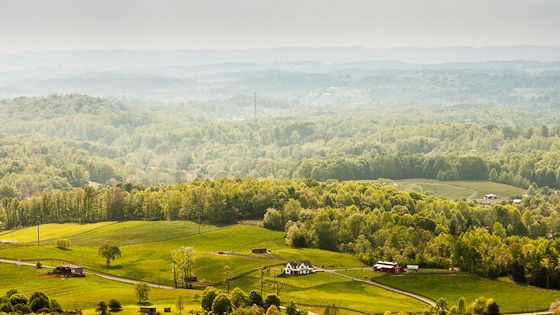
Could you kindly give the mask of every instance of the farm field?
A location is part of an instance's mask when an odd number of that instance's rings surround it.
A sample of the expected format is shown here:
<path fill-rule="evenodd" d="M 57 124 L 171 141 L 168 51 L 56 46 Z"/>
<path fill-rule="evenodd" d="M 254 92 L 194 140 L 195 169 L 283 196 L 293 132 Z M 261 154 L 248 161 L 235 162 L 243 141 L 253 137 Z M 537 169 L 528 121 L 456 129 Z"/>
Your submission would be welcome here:
<path fill-rule="evenodd" d="M 353 281 L 350 279 L 325 272 L 315 272 L 317 273 L 307 275 L 288 277 L 278 277 L 277 280 L 278 282 L 291 285 L 305 288 L 317 285 L 334 282 L 349 281 Z M 265 273 L 264 278 L 269 280 L 273 280 L 273 278 L 270 274 L 270 269 Z M 259 272 L 253 272 L 248 276 L 260 277 Z M 284 267 L 277 267 L 281 269 Z"/>
<path fill-rule="evenodd" d="M 68 260 L 93 269 L 131 278 L 172 284 L 171 259 L 171 251 L 176 250 L 183 246 L 192 246 L 196 251 L 193 272 L 205 284 L 221 281 L 223 277 L 219 271 L 229 264 L 234 275 L 264 266 L 283 263 L 282 260 L 261 259 L 230 255 L 218 255 L 216 251 L 230 251 L 249 255 L 252 248 L 266 248 L 273 251 L 269 256 L 291 259 L 308 259 L 316 263 L 327 265 L 333 264 L 337 265 L 356 266 L 362 265 L 357 259 L 351 255 L 314 249 L 293 249 L 284 245 L 284 233 L 253 226 L 235 225 L 222 227 L 204 226 L 200 229 L 208 232 L 197 235 L 198 226 L 191 222 L 178 221 L 172 222 L 152 222 L 132 221 L 108 225 L 80 235 L 75 238 L 70 237 L 72 244 L 69 249 L 61 249 L 51 245 L 22 247 L 7 245 L 0 247 L 0 256 L 18 259 L 41 259 L 52 258 Z M 119 245 L 122 255 L 108 266 L 102 258 L 97 255 L 98 247 L 103 244 Z M 164 235 L 170 239 L 151 243 L 149 235 Z"/>
<path fill-rule="evenodd" d="M 95 314 L 94 309 L 97 303 L 101 301 L 107 302 L 111 299 L 116 299 L 122 303 L 125 309 L 117 314 L 137 314 L 137 302 L 134 292 L 133 285 L 109 280 L 94 276 L 87 276 L 83 278 L 68 278 L 63 280 L 59 278 L 54 278 L 42 276 L 50 270 L 31 267 L 0 263 L 0 269 L 2 273 L 2 281 L 0 281 L 0 291 L 2 295 L 10 289 L 16 289 L 28 297 L 36 291 L 45 293 L 48 297 L 57 300 L 65 310 L 84 309 L 84 314 Z M 201 305 L 193 300 L 194 290 L 172 290 L 152 288 L 149 297 L 149 302 L 160 308 L 167 306 L 173 306 L 175 298 L 179 294 L 185 296 L 188 304 L 187 309 L 193 309 L 197 310 Z"/>
<path fill-rule="evenodd" d="M 279 296 L 284 303 L 293 300 L 298 303 L 317 305 L 334 305 L 340 307 L 344 307 L 368 313 L 383 313 L 386 311 L 396 312 L 405 310 L 416 311 L 425 311 L 429 306 L 415 299 L 398 294 L 392 293 L 374 286 L 351 281 L 346 283 L 321 286 L 316 288 L 304 290 L 299 290 L 287 287 L 282 287 Z M 260 286 L 257 280 L 245 278 L 240 278 L 235 280 L 230 284 L 230 288 L 239 287 L 248 293 L 252 290 L 260 291 Z M 272 292 L 271 282 L 264 285 L 264 295 Z M 220 289 L 226 290 L 226 286 L 221 284 Z M 339 277 L 341 281 L 345 281 L 343 277 Z"/>
<path fill-rule="evenodd" d="M 405 289 L 411 292 L 418 293 L 436 300 L 440 298 L 445 298 L 450 306 L 455 305 L 460 297 L 465 297 L 468 303 L 470 303 L 479 296 L 483 296 L 487 298 L 493 298 L 500 306 L 500 312 L 527 312 L 548 309 L 551 302 L 555 301 L 560 294 L 557 292 L 549 292 L 542 290 L 538 290 L 500 283 L 468 275 L 458 274 L 412 274 L 410 275 L 388 276 L 375 278 L 375 281 L 395 287 Z"/>
<path fill-rule="evenodd" d="M 84 224 L 73 223 L 57 224 L 58 223 L 42 224 L 40 227 L 40 237 L 43 244 L 55 244 L 55 240 L 58 238 L 67 238 L 70 236 L 82 233 L 86 233 L 90 231 L 115 224 L 115 222 L 98 222 L 100 223 Z M 12 231 L 4 231 L 0 233 L 0 240 L 17 240 L 17 243 L 32 243 L 36 244 L 37 240 L 37 226 L 28 227 Z"/>
<path fill-rule="evenodd" d="M 283 240 L 283 233 L 250 226 L 231 226 L 223 230 L 217 230 L 209 233 L 195 234 L 187 237 L 154 243 L 140 244 L 120 247 L 122 256 L 107 266 L 104 260 L 96 254 L 98 250 L 97 243 L 99 239 L 94 240 L 95 246 L 72 246 L 68 249 L 61 249 L 54 246 L 28 246 L 24 247 L 8 246 L 0 251 L 0 256 L 19 259 L 54 258 L 68 260 L 90 268 L 130 278 L 167 283 L 172 284 L 171 259 L 171 251 L 176 250 L 183 246 L 192 246 L 196 251 L 193 272 L 202 280 L 208 283 L 212 283 L 223 280 L 220 271 L 226 264 L 230 266 L 234 275 L 241 273 L 266 265 L 277 264 L 280 260 L 268 260 L 216 254 L 217 250 L 230 250 L 247 253 L 254 247 L 273 247 L 280 248 L 273 240 L 277 238 Z M 107 244 L 122 246 L 118 241 L 117 232 L 111 231 L 103 241 Z M 158 233 L 165 234 L 167 224 L 162 224 Z M 126 234 L 125 227 L 122 233 Z"/>
<path fill-rule="evenodd" d="M 337 273 L 341 274 L 346 275 L 360 279 L 365 280 L 372 278 L 383 276 L 385 275 L 385 273 L 375 272 L 370 269 L 372 268 L 366 269 L 361 270 L 345 270 L 337 271 Z"/>
<path fill-rule="evenodd" d="M 509 197 L 525 194 L 526 190 L 518 187 L 489 181 L 440 181 L 432 179 L 420 179 L 410 179 L 394 181 L 398 184 L 415 184 L 421 186 L 425 192 L 431 191 L 436 197 L 445 197 L 451 200 L 473 197 L 469 200 L 479 199 L 488 194 L 495 194 L 506 197 L 505 199 L 509 199 Z"/>

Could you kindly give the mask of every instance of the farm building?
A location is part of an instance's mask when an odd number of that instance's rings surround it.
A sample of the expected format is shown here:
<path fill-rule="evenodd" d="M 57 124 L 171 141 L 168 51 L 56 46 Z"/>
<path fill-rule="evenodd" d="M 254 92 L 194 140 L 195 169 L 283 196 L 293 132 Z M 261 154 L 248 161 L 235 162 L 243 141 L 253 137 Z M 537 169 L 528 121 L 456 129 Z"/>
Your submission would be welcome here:
<path fill-rule="evenodd" d="M 264 249 L 253 249 L 252 252 L 253 253 L 257 254 L 262 253 L 267 253 L 267 249 L 266 248 Z"/>
<path fill-rule="evenodd" d="M 407 265 L 407 271 L 417 271 L 419 270 L 419 266 L 417 265 Z"/>
<path fill-rule="evenodd" d="M 488 194 L 484 196 L 483 195 L 483 199 L 492 199 L 490 200 L 498 199 L 499 197 L 498 195 L 492 194 Z"/>
<path fill-rule="evenodd" d="M 378 261 L 378 263 L 373 266 L 373 271 L 383 272 L 392 273 L 399 273 L 403 271 L 403 269 L 398 263 L 392 262 L 382 261 Z"/>
<path fill-rule="evenodd" d="M 81 266 L 70 264 L 65 264 L 67 265 L 63 265 L 55 267 L 53 271 L 53 274 L 57 274 L 65 276 L 83 277 L 84 275 L 83 271 L 83 267 Z"/>
<path fill-rule="evenodd" d="M 295 261 L 289 261 L 286 266 L 286 268 L 283 268 L 285 274 L 288 275 L 298 275 L 309 274 L 314 272 L 312 264 L 308 261 L 297 260 Z"/>
<path fill-rule="evenodd" d="M 138 312 L 150 314 L 155 314 L 156 312 L 156 307 L 140 307 L 140 310 L 139 308 Z"/>

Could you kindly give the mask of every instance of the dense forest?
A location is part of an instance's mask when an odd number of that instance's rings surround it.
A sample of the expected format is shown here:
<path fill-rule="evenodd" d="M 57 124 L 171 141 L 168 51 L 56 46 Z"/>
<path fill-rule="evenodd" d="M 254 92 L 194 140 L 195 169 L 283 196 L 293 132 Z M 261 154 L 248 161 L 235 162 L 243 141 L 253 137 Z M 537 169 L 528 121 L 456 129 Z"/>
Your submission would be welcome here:
<path fill-rule="evenodd" d="M 19 80 L 20 91 L 0 85 L 0 96 L 25 91 L 85 91 L 97 96 L 109 86 L 112 94 L 102 98 L 76 94 L 7 98 L 0 103 L 0 226 L 10 229 L 32 225 L 39 215 L 43 222 L 92 222 L 122 220 L 195 220 L 199 211 L 207 223 L 230 223 L 245 219 L 262 219 L 265 227 L 286 232 L 286 244 L 296 247 L 313 247 L 356 254 L 366 265 L 381 259 L 441 268 L 457 267 L 489 278 L 509 274 L 517 281 L 560 288 L 560 241 L 555 240 L 560 230 L 560 95 L 560 76 L 556 62 L 498 62 L 415 65 L 396 62 L 325 64 L 305 62 L 274 65 L 232 64 L 223 67 L 163 68 L 151 74 L 100 72 Z M 526 188 L 529 194 L 518 203 L 507 201 L 490 206 L 424 195 L 419 188 L 400 190 L 384 183 L 357 183 L 352 180 L 384 179 L 488 180 Z"/>
<path fill-rule="evenodd" d="M 257 120 L 219 121 L 187 106 L 181 110 L 175 107 L 141 107 L 80 95 L 52 96 L 37 98 L 20 98 L 0 101 L 0 116 L 4 123 L 0 128 L 0 198 L 38 196 L 43 192 L 92 185 L 114 186 L 118 183 L 164 185 L 201 178 L 237 177 L 272 178 L 310 178 L 320 181 L 334 180 L 430 178 L 442 180 L 491 180 L 525 188 L 544 189 L 544 193 L 560 187 L 560 114 L 556 111 L 526 112 L 496 108 L 476 109 L 345 110 L 311 111 L 307 116 L 266 118 Z"/>
<path fill-rule="evenodd" d="M 424 267 L 448 268 L 459 265 L 463 270 L 490 277 L 512 274 L 515 280 L 545 287 L 548 275 L 551 287 L 560 288 L 560 273 L 556 269 L 560 256 L 560 240 L 554 240 L 560 231 L 560 198 L 535 195 L 523 198 L 521 204 L 478 205 L 461 201 L 455 202 L 442 198 L 427 196 L 411 190 L 401 191 L 391 185 L 361 184 L 353 182 L 323 184 L 311 179 L 299 180 L 259 180 L 247 177 L 234 179 L 198 180 L 186 183 L 180 182 L 164 187 L 126 184 L 111 188 L 79 188 L 63 192 L 59 190 L 22 201 L 16 198 L 4 198 L 0 204 L 0 219 L 9 228 L 32 225 L 39 215 L 44 222 L 91 222 L 115 220 L 192 220 L 197 218 L 197 212 L 202 211 L 202 219 L 209 223 L 232 222 L 242 219 L 264 218 L 264 227 L 286 231 L 286 244 L 296 247 L 312 247 L 355 254 L 367 265 L 381 259 L 398 261 L 403 264 L 419 264 Z"/>

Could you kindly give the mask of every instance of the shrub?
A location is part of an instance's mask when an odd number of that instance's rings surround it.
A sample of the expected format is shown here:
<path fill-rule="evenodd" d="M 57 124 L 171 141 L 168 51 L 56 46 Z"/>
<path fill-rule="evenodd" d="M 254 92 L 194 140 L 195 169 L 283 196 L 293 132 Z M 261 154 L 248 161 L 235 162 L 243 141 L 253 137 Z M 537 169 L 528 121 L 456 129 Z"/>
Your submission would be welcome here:
<path fill-rule="evenodd" d="M 26 296 L 25 295 L 16 293 L 17 294 L 13 294 L 10 298 L 10 303 L 14 306 L 21 304 L 26 305 L 28 302 L 28 300 Z"/>
<path fill-rule="evenodd" d="M 121 304 L 118 300 L 114 299 L 111 299 L 108 305 L 111 311 L 117 311 L 123 308 Z"/>
<path fill-rule="evenodd" d="M 231 310 L 231 302 L 227 295 L 224 293 L 219 293 L 215 298 L 212 305 L 212 312 L 215 314 L 220 314 L 229 313 Z"/>
<path fill-rule="evenodd" d="M 56 240 L 56 246 L 59 248 L 69 248 L 71 243 L 70 240 L 66 239 L 62 239 L 60 238 Z"/>
<path fill-rule="evenodd" d="M 271 305 L 276 305 L 274 306 L 279 307 L 281 302 L 279 297 L 275 294 L 272 293 L 268 294 L 267 294 L 264 300 L 263 305 L 264 309 L 268 310 L 269 309 Z"/>

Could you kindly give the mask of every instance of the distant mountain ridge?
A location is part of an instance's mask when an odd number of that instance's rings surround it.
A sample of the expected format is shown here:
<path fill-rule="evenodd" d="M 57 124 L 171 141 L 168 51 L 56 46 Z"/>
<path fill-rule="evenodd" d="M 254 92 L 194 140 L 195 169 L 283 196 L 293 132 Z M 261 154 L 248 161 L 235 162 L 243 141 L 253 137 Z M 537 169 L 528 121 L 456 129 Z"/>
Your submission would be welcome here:
<path fill-rule="evenodd" d="M 523 45 L 521 46 L 494 46 L 477 48 L 471 47 L 451 47 L 431 48 L 409 47 L 381 48 L 351 47 L 334 47 L 318 48 L 288 47 L 268 49 L 234 50 L 193 50 L 147 51 L 115 50 L 109 51 L 92 50 L 82 51 L 32 52 L 24 53 L 0 54 L 0 70 L 19 70 L 40 69 L 44 70 L 62 68 L 66 69 L 102 71 L 127 70 L 142 70 L 174 66 L 182 66 L 187 67 L 231 63 L 255 63 L 259 64 L 274 63 L 287 63 L 305 61 L 311 61 L 329 64 L 377 61 L 394 61 L 419 64 L 448 63 L 455 62 L 478 62 L 495 61 L 532 60 L 544 62 L 551 61 L 560 61 L 560 45 L 550 46 L 539 46 Z"/>

